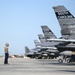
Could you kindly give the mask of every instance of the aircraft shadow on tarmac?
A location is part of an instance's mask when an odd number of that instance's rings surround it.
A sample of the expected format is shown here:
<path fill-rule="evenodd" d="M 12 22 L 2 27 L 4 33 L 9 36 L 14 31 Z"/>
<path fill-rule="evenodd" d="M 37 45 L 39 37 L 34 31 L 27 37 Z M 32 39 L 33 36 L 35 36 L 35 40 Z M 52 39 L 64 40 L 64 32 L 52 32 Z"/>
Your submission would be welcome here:
<path fill-rule="evenodd" d="M 57 63 L 53 62 L 55 63 L 49 62 L 51 63 L 48 62 L 46 63 L 39 63 L 42 65 L 51 64 L 49 65 L 53 64 L 51 65 L 56 65 L 61 66 L 59 65 L 64 66 L 75 66 L 75 63 Z"/>
<path fill-rule="evenodd" d="M 75 64 L 75 63 L 51 63 L 50 64 L 57 65 L 61 65 L 64 66 L 62 65 L 69 66 L 74 66 Z"/>
<path fill-rule="evenodd" d="M 59 70 L 57 71 L 69 72 L 74 72 L 75 74 L 75 71 L 73 70 Z"/>
<path fill-rule="evenodd" d="M 41 61 L 41 63 L 39 62 L 39 64 L 43 64 L 44 65 L 44 64 L 61 65 L 61 66 L 75 66 L 75 63 L 67 63 L 67 62 L 60 63 L 58 61 L 50 61 L 49 60 L 47 61 L 45 60 L 45 61 L 44 60 L 38 60 L 38 61 Z M 43 62 L 42 61 L 43 61 Z"/>

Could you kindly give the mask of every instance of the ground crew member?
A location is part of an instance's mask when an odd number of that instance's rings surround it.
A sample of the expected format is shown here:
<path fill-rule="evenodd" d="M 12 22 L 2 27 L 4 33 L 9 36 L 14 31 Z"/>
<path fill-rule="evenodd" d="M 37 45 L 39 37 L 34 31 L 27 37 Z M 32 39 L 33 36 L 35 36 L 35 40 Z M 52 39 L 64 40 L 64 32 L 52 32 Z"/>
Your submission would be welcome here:
<path fill-rule="evenodd" d="M 5 45 L 4 51 L 5 55 L 4 64 L 8 64 L 8 61 L 9 53 L 8 49 L 9 45 L 7 42 Z"/>

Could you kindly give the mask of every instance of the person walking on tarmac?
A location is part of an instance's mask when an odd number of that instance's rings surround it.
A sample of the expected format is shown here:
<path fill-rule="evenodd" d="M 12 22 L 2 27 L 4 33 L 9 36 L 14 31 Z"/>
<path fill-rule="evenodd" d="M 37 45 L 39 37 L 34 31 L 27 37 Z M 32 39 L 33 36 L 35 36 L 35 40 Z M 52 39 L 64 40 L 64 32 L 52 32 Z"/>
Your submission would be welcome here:
<path fill-rule="evenodd" d="M 4 49 L 5 56 L 4 63 L 4 64 L 8 64 L 9 53 L 8 49 L 9 45 L 10 44 L 6 43 Z"/>

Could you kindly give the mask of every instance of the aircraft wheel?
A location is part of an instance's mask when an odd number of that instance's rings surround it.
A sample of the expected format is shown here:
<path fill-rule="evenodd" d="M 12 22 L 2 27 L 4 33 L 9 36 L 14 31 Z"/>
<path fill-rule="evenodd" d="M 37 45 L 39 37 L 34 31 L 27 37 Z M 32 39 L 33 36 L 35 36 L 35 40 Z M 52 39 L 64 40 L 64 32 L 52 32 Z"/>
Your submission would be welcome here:
<path fill-rule="evenodd" d="M 67 59 L 67 63 L 70 63 L 70 59 Z"/>
<path fill-rule="evenodd" d="M 58 60 L 59 63 L 63 63 L 63 60 L 61 59 Z"/>

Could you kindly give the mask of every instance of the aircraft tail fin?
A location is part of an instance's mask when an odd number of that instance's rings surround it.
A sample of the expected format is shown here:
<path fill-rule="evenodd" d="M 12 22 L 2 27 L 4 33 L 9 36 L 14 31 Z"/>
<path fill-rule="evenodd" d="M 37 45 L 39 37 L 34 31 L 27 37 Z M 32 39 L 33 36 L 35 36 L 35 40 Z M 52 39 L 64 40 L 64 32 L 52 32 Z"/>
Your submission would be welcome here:
<path fill-rule="evenodd" d="M 34 40 L 35 45 L 36 47 L 39 46 L 40 42 L 38 40 Z"/>
<path fill-rule="evenodd" d="M 44 36 L 42 34 L 38 34 L 38 37 L 41 43 L 46 42 L 46 40 Z"/>
<path fill-rule="evenodd" d="M 48 27 L 49 26 L 41 26 L 43 32 L 46 39 L 57 38 L 54 34 Z"/>
<path fill-rule="evenodd" d="M 71 19 L 75 17 L 68 11 L 70 10 L 68 10 L 63 6 L 54 6 L 53 8 L 55 12 L 57 19 Z"/>
<path fill-rule="evenodd" d="M 30 50 L 26 45 L 25 48 L 25 54 L 30 52 Z"/>
<path fill-rule="evenodd" d="M 64 38 L 69 38 L 70 35 L 74 35 L 75 33 L 75 17 L 68 11 L 70 10 L 68 10 L 63 6 L 56 6 L 52 8 L 55 10 L 54 11 L 59 23 L 61 28 L 61 33 L 63 37 L 64 35 Z M 71 38 L 72 38 L 72 37 L 71 36 Z"/>

